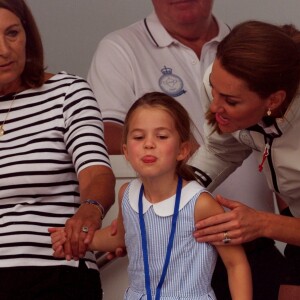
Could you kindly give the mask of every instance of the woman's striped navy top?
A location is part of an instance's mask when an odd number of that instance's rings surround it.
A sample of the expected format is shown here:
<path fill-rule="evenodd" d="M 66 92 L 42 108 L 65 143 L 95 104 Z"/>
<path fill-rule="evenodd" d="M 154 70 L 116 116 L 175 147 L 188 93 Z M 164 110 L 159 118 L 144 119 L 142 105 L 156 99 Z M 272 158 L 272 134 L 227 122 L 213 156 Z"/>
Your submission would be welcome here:
<path fill-rule="evenodd" d="M 88 84 L 82 78 L 61 72 L 55 75 L 40 88 L 26 90 L 16 95 L 10 112 L 4 125 L 5 134 L 0 139 L 0 267 L 66 265 L 77 266 L 78 262 L 58 261 L 52 257 L 51 241 L 47 231 L 48 227 L 63 226 L 66 220 L 73 215 L 79 205 L 79 197 L 77 175 L 82 169 L 92 165 L 104 165 L 110 167 L 109 159 L 104 141 L 102 117 L 93 94 Z M 15 95 L 0 96 L 0 125 L 4 120 Z M 88 267 L 97 269 L 92 252 L 86 255 Z"/>

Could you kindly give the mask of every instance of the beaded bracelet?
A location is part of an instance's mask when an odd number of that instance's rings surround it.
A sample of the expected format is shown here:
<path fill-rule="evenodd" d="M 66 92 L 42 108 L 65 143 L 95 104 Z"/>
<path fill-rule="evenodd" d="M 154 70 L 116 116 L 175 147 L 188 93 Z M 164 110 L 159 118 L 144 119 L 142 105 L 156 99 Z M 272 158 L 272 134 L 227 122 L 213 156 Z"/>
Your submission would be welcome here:
<path fill-rule="evenodd" d="M 101 204 L 97 201 L 89 199 L 88 199 L 84 201 L 80 204 L 90 204 L 96 206 L 99 210 L 101 214 L 101 215 L 100 219 L 103 220 L 105 216 L 105 210 L 102 204 Z"/>

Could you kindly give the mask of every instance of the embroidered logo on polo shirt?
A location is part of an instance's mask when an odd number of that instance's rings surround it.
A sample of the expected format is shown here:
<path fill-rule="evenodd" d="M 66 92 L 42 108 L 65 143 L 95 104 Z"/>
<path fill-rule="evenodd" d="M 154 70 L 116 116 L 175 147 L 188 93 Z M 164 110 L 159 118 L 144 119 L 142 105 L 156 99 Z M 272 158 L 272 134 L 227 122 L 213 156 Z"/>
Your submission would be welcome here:
<path fill-rule="evenodd" d="M 183 88 L 183 80 L 178 76 L 174 74 L 173 73 L 172 69 L 165 66 L 161 70 L 162 74 L 163 74 L 159 79 L 159 85 L 163 92 L 169 95 L 169 96 L 176 97 L 186 93 L 186 92 Z"/>

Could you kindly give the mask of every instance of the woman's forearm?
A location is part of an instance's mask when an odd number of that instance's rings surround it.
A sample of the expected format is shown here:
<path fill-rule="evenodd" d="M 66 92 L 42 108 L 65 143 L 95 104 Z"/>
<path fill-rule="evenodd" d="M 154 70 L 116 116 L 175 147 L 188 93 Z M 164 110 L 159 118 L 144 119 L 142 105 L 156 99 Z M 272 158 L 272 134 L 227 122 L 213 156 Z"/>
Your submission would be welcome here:
<path fill-rule="evenodd" d="M 262 235 L 269 238 L 291 244 L 295 245 L 300 246 L 300 218 L 290 217 L 284 216 L 271 213 L 263 212 L 259 212 L 259 219 L 260 219 L 259 223 L 262 229 Z"/>

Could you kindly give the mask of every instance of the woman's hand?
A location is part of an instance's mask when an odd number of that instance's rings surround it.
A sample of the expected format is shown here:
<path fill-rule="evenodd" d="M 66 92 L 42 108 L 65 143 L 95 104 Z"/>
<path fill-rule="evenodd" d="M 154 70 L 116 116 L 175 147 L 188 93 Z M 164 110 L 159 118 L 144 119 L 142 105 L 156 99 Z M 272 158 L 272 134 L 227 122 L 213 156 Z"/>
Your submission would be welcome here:
<path fill-rule="evenodd" d="M 67 239 L 64 245 L 64 250 L 66 259 L 69 260 L 73 259 L 76 260 L 84 256 L 88 248 L 89 243 L 92 241 L 95 231 L 101 227 L 101 213 L 95 205 L 87 204 L 82 204 L 72 218 L 67 220 L 65 227 L 66 235 Z"/>
<path fill-rule="evenodd" d="M 197 222 L 195 226 L 196 228 L 194 235 L 195 239 L 199 242 L 208 242 L 214 245 L 235 244 L 239 244 L 251 241 L 263 235 L 261 233 L 263 228 L 260 228 L 259 221 L 260 213 L 249 207 L 239 202 L 230 200 L 218 195 L 215 199 L 224 207 L 231 210 L 220 214 L 219 214 Z"/>

